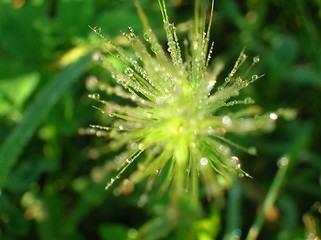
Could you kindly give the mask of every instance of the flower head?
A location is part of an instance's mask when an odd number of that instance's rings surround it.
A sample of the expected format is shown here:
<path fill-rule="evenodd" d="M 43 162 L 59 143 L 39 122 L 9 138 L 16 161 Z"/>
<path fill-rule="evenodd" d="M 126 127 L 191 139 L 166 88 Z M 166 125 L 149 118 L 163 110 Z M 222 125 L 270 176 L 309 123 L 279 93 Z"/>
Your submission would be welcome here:
<path fill-rule="evenodd" d="M 117 86 L 101 85 L 109 95 L 116 95 L 129 101 L 126 105 L 100 99 L 94 94 L 89 96 L 102 104 L 100 110 L 115 119 L 112 125 L 107 127 L 95 125 L 91 126 L 92 130 L 101 135 L 107 135 L 110 139 L 109 148 L 114 151 L 121 150 L 122 154 L 114 161 L 119 173 L 107 183 L 106 190 L 114 183 L 131 164 L 136 164 L 137 169 L 119 185 L 121 192 L 124 185 L 132 189 L 135 184 L 148 177 L 164 174 L 162 189 L 167 189 L 170 185 L 177 195 L 187 190 L 197 196 L 200 176 L 210 194 L 215 194 L 213 186 L 217 181 L 217 177 L 229 178 L 232 174 L 249 175 L 242 170 L 239 158 L 233 155 L 230 147 L 235 147 L 245 151 L 250 154 L 255 154 L 255 148 L 245 148 L 233 142 L 224 136 L 228 133 L 243 134 L 259 130 L 271 130 L 277 117 L 277 113 L 270 113 L 259 116 L 258 108 L 250 107 L 234 112 L 221 110 L 239 104 L 249 105 L 255 102 L 250 98 L 232 100 L 239 95 L 241 90 L 261 77 L 257 75 L 249 76 L 249 69 L 259 61 L 259 57 L 254 57 L 249 68 L 243 75 L 239 74 L 238 70 L 247 58 L 246 54 L 242 51 L 234 66 L 226 78 L 222 81 L 217 78 L 222 66 L 219 64 L 213 67 L 209 67 L 213 47 L 209 39 L 211 24 L 211 20 L 206 28 L 205 19 L 196 14 L 195 22 L 188 41 L 184 41 L 185 53 L 183 57 L 175 25 L 169 22 L 164 0 L 159 0 L 168 45 L 167 51 L 163 49 L 149 25 L 140 5 L 136 4 L 144 26 L 144 39 L 140 39 L 135 33 L 133 29 L 129 28 L 129 33 L 123 33 L 137 58 L 129 57 L 124 50 L 107 39 L 96 28 L 92 29 L 99 34 L 107 43 L 107 51 L 124 66 L 124 71 L 117 69 L 109 62 L 102 62 L 117 82 Z M 211 18 L 213 14 L 212 5 Z"/>

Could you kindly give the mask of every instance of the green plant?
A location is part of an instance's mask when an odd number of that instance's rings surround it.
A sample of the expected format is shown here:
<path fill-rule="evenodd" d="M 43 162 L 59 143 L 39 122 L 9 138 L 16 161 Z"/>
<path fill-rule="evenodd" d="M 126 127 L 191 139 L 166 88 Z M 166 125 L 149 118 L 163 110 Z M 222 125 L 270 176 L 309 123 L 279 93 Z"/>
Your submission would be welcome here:
<path fill-rule="evenodd" d="M 98 27 L 91 29 L 105 40 L 107 52 L 121 64 L 122 69 L 117 69 L 108 61 L 100 59 L 116 81 L 118 85 L 112 86 L 106 83 L 100 83 L 98 87 L 110 95 L 116 95 L 127 100 L 128 104 L 121 104 L 101 99 L 99 94 L 90 94 L 89 97 L 103 104 L 98 109 L 103 113 L 116 118 L 111 126 L 91 125 L 91 132 L 99 136 L 108 136 L 111 140 L 108 147 L 113 151 L 122 151 L 120 157 L 115 160 L 113 168 L 120 172 L 107 183 L 106 190 L 112 185 L 133 162 L 137 162 L 137 169 L 127 178 L 123 180 L 116 192 L 120 193 L 133 189 L 135 184 L 148 177 L 154 177 L 163 173 L 165 177 L 161 185 L 161 191 L 167 190 L 169 185 L 177 200 L 186 191 L 197 197 L 199 189 L 198 179 L 200 175 L 205 185 L 208 195 L 215 196 L 217 189 L 212 186 L 228 185 L 231 181 L 230 177 L 234 174 L 250 177 L 250 175 L 242 170 L 239 158 L 233 155 L 230 146 L 244 151 L 255 156 L 256 152 L 254 147 L 246 148 L 230 140 L 226 135 L 231 134 L 245 134 L 261 130 L 271 131 L 279 114 L 292 114 L 283 110 L 260 115 L 259 107 L 249 107 L 245 109 L 232 109 L 237 105 L 249 105 L 255 102 L 250 98 L 230 100 L 240 95 L 240 91 L 263 76 L 254 75 L 250 74 L 252 67 L 260 61 L 259 57 L 254 57 L 251 64 L 241 73 L 239 69 L 248 57 L 243 50 L 229 74 L 219 85 L 218 75 L 223 67 L 221 62 L 210 68 L 209 64 L 212 56 L 213 45 L 210 45 L 210 34 L 214 4 L 213 0 L 209 23 L 206 28 L 206 19 L 202 13 L 200 5 L 200 1 L 196 1 L 195 20 L 189 32 L 189 41 L 184 41 L 185 51 L 182 52 L 175 25 L 169 22 L 165 1 L 159 0 L 167 41 L 167 52 L 159 43 L 147 20 L 137 0 L 136 4 L 144 27 L 144 40 L 139 39 L 133 29 L 129 27 L 129 33 L 123 33 L 137 58 L 131 57 L 121 48 L 102 35 Z M 145 152 L 145 158 L 139 157 Z"/>

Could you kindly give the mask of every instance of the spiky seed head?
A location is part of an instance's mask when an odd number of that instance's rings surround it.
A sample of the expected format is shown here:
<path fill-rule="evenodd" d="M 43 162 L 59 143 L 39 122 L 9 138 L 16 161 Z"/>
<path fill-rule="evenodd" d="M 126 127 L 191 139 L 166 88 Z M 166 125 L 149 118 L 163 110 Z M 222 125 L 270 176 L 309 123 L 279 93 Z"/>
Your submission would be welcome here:
<path fill-rule="evenodd" d="M 111 95 L 115 95 L 128 100 L 132 104 L 124 105 L 107 100 L 102 100 L 98 94 L 92 94 L 88 96 L 102 104 L 98 108 L 103 113 L 115 119 L 112 125 L 107 127 L 103 126 L 92 125 L 91 130 L 95 135 L 106 136 L 110 139 L 109 146 L 111 151 L 126 149 L 113 161 L 119 173 L 108 181 L 106 189 L 112 186 L 129 166 L 135 162 L 137 169 L 121 183 L 117 190 L 121 193 L 127 193 L 133 190 L 135 184 L 148 177 L 152 177 L 165 174 L 160 189 L 165 190 L 171 185 L 170 189 L 178 196 L 186 191 L 198 196 L 199 176 L 206 187 L 209 195 L 215 195 L 217 185 L 221 177 L 228 181 L 231 175 L 235 174 L 250 177 L 242 168 L 239 158 L 232 153 L 231 147 L 240 149 L 255 156 L 257 150 L 253 147 L 247 148 L 241 146 L 225 137 L 226 133 L 245 134 L 260 130 L 271 130 L 278 116 L 277 112 L 259 115 L 260 111 L 258 107 L 253 106 L 237 111 L 221 111 L 222 108 L 228 108 L 238 104 L 247 105 L 255 103 L 252 99 L 248 97 L 242 100 L 232 100 L 245 88 L 263 76 L 255 75 L 249 75 L 250 69 L 261 59 L 255 56 L 250 66 L 242 75 L 238 70 L 248 57 L 243 50 L 240 54 L 233 68 L 224 80 L 219 80 L 218 75 L 222 69 L 222 63 L 209 68 L 213 47 L 209 39 L 211 24 L 211 20 L 206 30 L 205 19 L 198 13 L 194 22 L 194 26 L 190 33 L 189 42 L 184 41 L 186 55 L 183 57 L 175 25 L 169 22 L 165 2 L 159 0 L 167 42 L 167 51 L 162 47 L 153 31 L 150 27 L 140 5 L 136 1 L 139 14 L 143 22 L 144 28 L 144 40 L 139 38 L 131 27 L 128 33 L 123 33 L 136 57 L 129 57 L 124 50 L 102 35 L 99 28 L 92 28 L 96 33 L 105 40 L 108 46 L 106 51 L 123 65 L 123 70 L 116 69 L 109 61 L 102 61 L 103 66 L 109 71 L 118 85 L 113 87 L 105 83 L 100 83 L 100 89 Z M 211 19 L 213 14 L 213 4 L 212 6 Z"/>

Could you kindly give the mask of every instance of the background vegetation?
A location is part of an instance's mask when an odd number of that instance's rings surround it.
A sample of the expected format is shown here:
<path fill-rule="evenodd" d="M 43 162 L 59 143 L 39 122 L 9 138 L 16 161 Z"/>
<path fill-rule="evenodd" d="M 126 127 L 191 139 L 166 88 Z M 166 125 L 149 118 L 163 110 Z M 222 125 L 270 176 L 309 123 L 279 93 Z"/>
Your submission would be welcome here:
<path fill-rule="evenodd" d="M 255 158 L 241 154 L 246 171 L 251 173 L 254 179 L 236 179 L 235 186 L 213 202 L 208 202 L 204 195 L 202 214 L 194 216 L 188 204 L 182 206 L 186 215 L 174 227 L 162 223 L 162 215 L 167 199 L 158 199 L 153 191 L 145 207 L 139 208 L 136 204 L 145 186 L 139 186 L 131 195 L 115 197 L 112 191 L 104 191 L 104 186 L 111 175 L 104 170 L 105 162 L 114 158 L 113 154 L 103 154 L 105 139 L 80 135 L 82 127 L 109 121 L 91 107 L 94 103 L 87 97 L 96 78 L 103 81 L 109 81 L 109 75 L 92 61 L 91 52 L 102 48 L 103 43 L 86 25 L 99 26 L 104 34 L 121 44 L 120 31 L 128 31 L 129 25 L 139 33 L 142 29 L 133 2 L 129 0 L 1 0 L 0 5 L 0 212 L 0 239 L 39 239 L 43 240 L 60 239 L 131 239 L 143 232 L 146 239 L 222 239 L 226 233 L 232 233 L 231 239 L 244 239 L 262 204 L 277 172 L 277 160 L 286 155 L 290 156 L 290 164 L 275 206 L 268 210 L 259 239 L 317 239 L 315 234 L 320 234 L 321 196 L 321 113 L 321 32 L 319 27 L 321 20 L 321 2 L 317 0 L 262 0 L 217 0 L 212 35 L 215 44 L 214 56 L 223 59 L 228 67 L 233 63 L 244 46 L 250 56 L 260 55 L 261 61 L 254 71 L 266 75 L 246 92 L 266 111 L 287 107 L 295 109 L 298 114 L 296 120 L 288 121 L 280 119 L 274 132 L 242 138 L 237 141 L 247 146 L 256 145 L 259 153 Z M 184 23 L 193 18 L 193 0 L 173 0 L 168 4 L 172 21 L 176 23 L 183 37 Z M 165 44 L 161 18 L 156 0 L 140 0 L 160 40 Z"/>

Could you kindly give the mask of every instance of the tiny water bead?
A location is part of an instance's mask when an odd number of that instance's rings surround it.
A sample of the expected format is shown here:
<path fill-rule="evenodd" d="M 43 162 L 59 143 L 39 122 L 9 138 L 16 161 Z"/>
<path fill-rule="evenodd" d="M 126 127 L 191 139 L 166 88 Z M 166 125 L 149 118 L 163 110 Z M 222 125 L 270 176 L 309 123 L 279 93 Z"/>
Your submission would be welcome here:
<path fill-rule="evenodd" d="M 253 58 L 253 63 L 258 63 L 260 61 L 260 57 L 258 56 L 257 56 Z"/>
<path fill-rule="evenodd" d="M 208 163 L 208 159 L 204 157 L 203 156 L 200 160 L 200 164 L 203 166 L 206 166 Z"/>
<path fill-rule="evenodd" d="M 90 90 L 91 90 L 97 87 L 98 83 L 98 80 L 96 76 L 89 76 L 86 80 L 86 88 Z"/>
<path fill-rule="evenodd" d="M 100 34 L 101 32 L 101 28 L 96 26 L 93 28 L 93 31 Z"/>
<path fill-rule="evenodd" d="M 320 238 L 313 233 L 309 233 L 306 240 L 320 240 Z"/>
<path fill-rule="evenodd" d="M 258 79 L 258 75 L 254 74 L 256 75 L 254 75 L 251 77 L 252 81 L 256 81 Z"/>
<path fill-rule="evenodd" d="M 102 59 L 102 53 L 99 51 L 95 51 L 92 56 L 93 61 L 98 62 Z"/>
<path fill-rule="evenodd" d="M 286 156 L 284 156 L 280 158 L 277 163 L 277 166 L 280 168 L 287 166 L 289 162 L 289 158 Z"/>
<path fill-rule="evenodd" d="M 96 93 L 92 94 L 89 94 L 88 97 L 95 100 L 99 100 L 100 98 L 100 94 Z"/>
<path fill-rule="evenodd" d="M 275 113 L 270 113 L 269 116 L 269 118 L 273 120 L 277 120 L 278 119 L 278 115 Z"/>
<path fill-rule="evenodd" d="M 133 74 L 133 70 L 130 68 L 126 68 L 125 70 L 125 74 L 130 77 L 131 77 L 135 74 Z"/>
<path fill-rule="evenodd" d="M 231 161 L 231 165 L 237 168 L 240 168 L 240 162 L 238 157 L 234 156 L 232 156 L 230 160 Z"/>
<path fill-rule="evenodd" d="M 208 88 L 212 89 L 215 84 L 216 84 L 216 80 L 212 80 L 208 82 Z"/>
<path fill-rule="evenodd" d="M 232 121 L 230 117 L 228 116 L 223 116 L 222 119 L 222 123 L 227 126 L 230 126 L 232 123 Z"/>
<path fill-rule="evenodd" d="M 148 43 L 151 39 L 148 33 L 144 33 L 144 38 Z"/>

